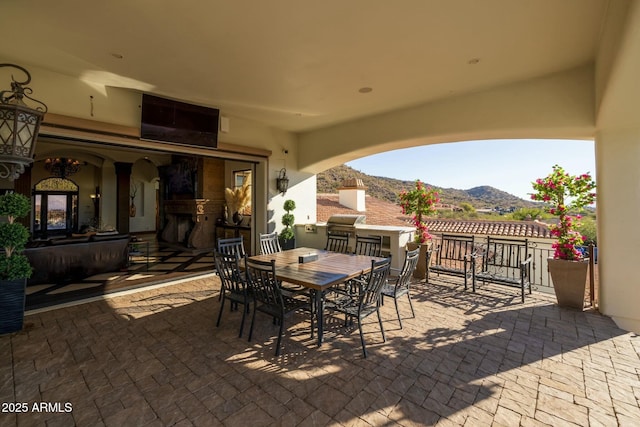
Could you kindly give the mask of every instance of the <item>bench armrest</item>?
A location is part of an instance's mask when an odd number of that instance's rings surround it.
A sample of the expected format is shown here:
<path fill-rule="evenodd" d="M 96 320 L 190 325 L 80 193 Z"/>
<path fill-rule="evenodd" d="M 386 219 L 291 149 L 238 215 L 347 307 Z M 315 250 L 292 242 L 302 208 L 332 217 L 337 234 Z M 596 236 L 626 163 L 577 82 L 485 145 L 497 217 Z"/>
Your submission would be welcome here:
<path fill-rule="evenodd" d="M 520 266 L 523 268 L 527 265 L 533 262 L 533 256 L 534 255 L 530 254 L 525 261 L 521 262 Z"/>

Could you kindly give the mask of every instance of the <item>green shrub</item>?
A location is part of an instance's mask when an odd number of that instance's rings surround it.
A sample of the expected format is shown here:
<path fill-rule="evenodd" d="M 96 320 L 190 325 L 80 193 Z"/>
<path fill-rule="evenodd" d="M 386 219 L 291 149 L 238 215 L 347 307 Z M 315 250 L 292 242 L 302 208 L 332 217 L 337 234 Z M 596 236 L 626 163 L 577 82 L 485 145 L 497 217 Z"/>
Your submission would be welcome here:
<path fill-rule="evenodd" d="M 284 207 L 283 205 L 284 210 L 288 212 L 292 211 L 296 209 L 296 205 L 294 200 L 289 199 L 284 202 Z"/>
<path fill-rule="evenodd" d="M 286 241 L 291 240 L 295 238 L 295 236 L 294 232 L 292 228 L 285 228 L 280 234 L 280 238 Z"/>
<path fill-rule="evenodd" d="M 0 215 L 7 217 L 7 222 L 0 224 L 0 247 L 4 248 L 4 256 L 0 256 L 0 280 L 11 280 L 27 278 L 31 277 L 32 269 L 27 258 L 20 253 L 24 248 L 29 238 L 29 230 L 21 224 L 13 221 L 17 218 L 25 217 L 29 213 L 30 207 L 30 200 L 26 196 L 16 193 L 8 193 L 0 197 Z"/>
<path fill-rule="evenodd" d="M 293 214 L 287 213 L 288 214 L 284 214 L 281 221 L 283 225 L 287 226 L 285 227 L 290 227 L 294 224 L 295 218 Z"/>
<path fill-rule="evenodd" d="M 15 222 L 13 223 L 0 223 L 0 242 L 4 248 L 7 255 L 8 256 L 12 255 L 15 251 L 19 251 L 23 250 L 29 237 L 29 231 L 20 223 Z"/>
<path fill-rule="evenodd" d="M 460 204 L 460 209 L 461 207 L 463 211 L 469 213 L 473 213 L 477 211 L 475 209 L 470 203 L 464 202 Z"/>
<path fill-rule="evenodd" d="M 285 227 L 280 234 L 280 238 L 285 241 L 291 240 L 295 238 L 295 234 L 292 227 L 295 223 L 295 219 L 294 215 L 289 212 L 293 211 L 296 207 L 295 202 L 289 199 L 284 202 L 284 209 L 287 213 L 282 216 L 281 222 Z"/>
<path fill-rule="evenodd" d="M 545 219 L 552 218 L 552 215 L 546 213 L 543 209 L 539 208 L 521 208 L 510 214 L 505 215 L 505 218 L 508 218 L 521 221 L 526 220 Z"/>
<path fill-rule="evenodd" d="M 0 216 L 6 216 L 9 220 L 9 222 L 13 222 L 13 219 L 26 217 L 30 210 L 30 200 L 24 195 L 17 193 L 8 193 L 0 196 Z"/>
<path fill-rule="evenodd" d="M 0 277 L 3 280 L 10 280 L 30 278 L 32 274 L 32 268 L 27 257 L 21 254 L 14 254 L 9 257 L 0 257 Z"/>
<path fill-rule="evenodd" d="M 586 218 L 582 218 L 581 225 L 576 230 L 583 235 L 585 239 L 584 240 L 585 245 L 593 244 L 593 245 L 597 246 L 597 229 L 596 222 L 593 218 L 589 217 L 584 217 Z"/>

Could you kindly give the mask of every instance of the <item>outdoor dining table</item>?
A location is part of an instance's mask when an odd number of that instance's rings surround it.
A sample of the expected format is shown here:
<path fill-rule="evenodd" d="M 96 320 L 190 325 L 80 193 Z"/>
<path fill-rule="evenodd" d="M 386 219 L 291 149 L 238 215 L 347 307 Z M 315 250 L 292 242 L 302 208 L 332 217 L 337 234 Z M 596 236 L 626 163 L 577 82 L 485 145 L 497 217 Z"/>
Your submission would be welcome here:
<path fill-rule="evenodd" d="M 339 253 L 324 250 L 305 247 L 297 248 L 271 254 L 257 255 L 249 258 L 262 261 L 275 260 L 276 268 L 276 278 L 282 281 L 299 285 L 309 289 L 315 299 L 318 333 L 318 345 L 322 345 L 323 337 L 323 314 L 324 296 L 327 290 L 336 285 L 371 271 L 372 260 L 382 260 L 383 258 L 361 255 Z M 314 259 L 303 263 L 299 262 L 300 257 L 310 257 Z"/>

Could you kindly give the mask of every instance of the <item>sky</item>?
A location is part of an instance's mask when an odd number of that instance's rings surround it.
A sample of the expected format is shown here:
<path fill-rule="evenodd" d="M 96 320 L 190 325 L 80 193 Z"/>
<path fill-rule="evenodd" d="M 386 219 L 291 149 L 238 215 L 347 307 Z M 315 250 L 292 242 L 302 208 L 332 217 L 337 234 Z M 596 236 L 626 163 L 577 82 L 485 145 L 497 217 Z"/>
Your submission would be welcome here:
<path fill-rule="evenodd" d="M 572 175 L 590 172 L 595 180 L 595 154 L 593 141 L 555 140 L 494 140 L 436 144 L 391 151 L 362 158 L 346 163 L 351 167 L 368 175 L 379 176 L 407 180 L 419 180 L 439 188 L 452 188 L 464 190 L 479 186 L 488 185 L 521 198 L 529 200 L 533 191 L 531 182 L 548 175 L 552 170 L 553 165 L 558 164 Z"/>

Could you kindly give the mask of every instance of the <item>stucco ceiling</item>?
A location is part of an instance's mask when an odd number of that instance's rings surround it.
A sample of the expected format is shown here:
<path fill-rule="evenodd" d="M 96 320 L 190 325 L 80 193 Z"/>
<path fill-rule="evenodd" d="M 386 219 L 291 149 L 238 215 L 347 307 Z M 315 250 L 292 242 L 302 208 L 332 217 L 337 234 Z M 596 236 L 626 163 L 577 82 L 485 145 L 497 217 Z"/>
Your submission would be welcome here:
<path fill-rule="evenodd" d="M 139 90 L 222 109 L 223 113 L 252 119 L 290 131 L 305 131 L 512 82 L 555 73 L 594 61 L 607 0 L 398 0 L 332 0 L 322 1 L 276 0 L 200 1 L 112 0 L 99 2 L 74 0 L 5 0 L 1 2 L 0 61 L 37 66 L 97 83 Z M 373 88 L 370 93 L 360 93 L 360 88 Z"/>

